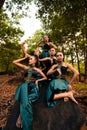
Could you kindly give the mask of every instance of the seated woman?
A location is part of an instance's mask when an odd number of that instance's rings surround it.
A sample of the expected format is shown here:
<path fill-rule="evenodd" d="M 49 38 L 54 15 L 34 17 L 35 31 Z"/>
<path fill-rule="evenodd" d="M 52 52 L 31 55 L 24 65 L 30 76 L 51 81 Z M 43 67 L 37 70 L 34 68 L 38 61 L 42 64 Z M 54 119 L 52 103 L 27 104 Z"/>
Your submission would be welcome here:
<path fill-rule="evenodd" d="M 56 99 L 63 98 L 64 98 L 64 101 L 67 101 L 69 97 L 71 99 L 76 103 L 78 102 L 74 99 L 72 92 L 73 91 L 67 92 L 65 92 L 72 89 L 72 83 L 79 74 L 79 72 L 68 63 L 63 61 L 64 57 L 62 52 L 58 52 L 56 55 L 57 59 L 57 64 L 53 65 L 49 71 L 48 70 L 47 75 L 53 74 L 51 75 L 52 79 L 49 84 L 49 87 L 47 89 L 47 102 L 48 106 L 54 106 L 56 103 Z M 66 78 L 67 72 L 68 67 L 73 73 L 73 76 L 69 82 Z M 65 93 L 62 93 L 63 92 Z"/>
<path fill-rule="evenodd" d="M 30 100 L 27 101 L 29 101 L 26 107 L 23 107 L 24 106 L 23 103 L 19 104 L 20 103 L 16 101 L 16 102 L 11 113 L 9 118 L 8 118 L 6 126 L 4 130 L 22 130 L 24 129 L 16 127 L 15 124 L 17 124 L 19 122 L 15 123 L 19 114 L 19 108 L 20 107 L 22 107 L 22 109 L 21 110 L 25 109 L 24 115 L 22 114 L 24 120 L 21 122 L 25 121 L 26 125 L 30 126 L 29 129 L 30 130 L 32 122 L 32 113 L 33 115 L 33 130 L 81 130 L 82 126 L 85 122 L 85 117 L 80 108 L 79 105 L 78 105 L 71 100 L 64 102 L 64 100 L 65 99 L 61 98 L 57 100 L 55 96 L 57 95 L 52 96 L 55 98 L 52 100 L 50 100 L 50 106 L 51 106 L 54 99 L 56 99 L 56 104 L 54 104 L 54 107 L 50 107 L 46 106 L 46 103 L 44 99 L 45 97 L 45 90 L 47 89 L 46 86 L 39 88 L 40 96 L 39 100 L 37 90 L 39 89 L 36 89 L 36 92 L 34 94 L 35 96 L 32 95 L 31 91 L 29 90 L 27 95 L 28 95 L 29 98 L 27 99 L 31 99 L 32 96 L 34 102 L 30 102 Z M 39 74 L 35 69 L 35 73 L 31 74 L 35 77 L 37 77 L 38 80 L 39 78 Z M 26 87 L 23 84 L 22 89 L 28 88 L 28 89 L 32 87 Z M 52 90 L 52 94 L 54 93 L 55 95 L 55 91 L 53 90 Z M 23 89 L 22 93 L 25 92 Z M 70 93 L 69 93 L 68 96 L 72 94 Z M 33 114 L 32 111 L 32 106 L 33 108 Z M 30 71 L 28 72 L 27 70 L 25 71 L 29 73 Z M 30 98 L 29 94 L 30 95 L 31 92 L 31 96 Z M 33 90 L 35 89 L 32 89 L 33 93 L 34 92 Z M 26 92 L 25 95 L 24 97 L 26 97 Z M 23 100 L 24 102 L 24 98 L 22 98 Z M 24 111 L 21 111 L 20 112 L 24 112 Z M 38 75 L 36 76 L 35 76 L 33 75 Z M 27 82 L 26 80 L 25 84 Z M 21 86 L 18 87 L 21 88 Z M 36 86 L 35 83 L 34 85 Z M 33 85 L 31 86 L 34 87 Z M 38 97 L 36 98 L 33 97 Z M 86 130 L 87 130 L 87 129 L 83 129 Z M 28 121 L 27 119 L 28 117 Z M 30 86 L 30 83 L 29 84 Z M 23 127 L 23 124 L 22 125 Z"/>
<path fill-rule="evenodd" d="M 19 101 L 20 103 L 20 113 L 18 118 L 16 124 L 17 127 L 21 127 L 22 125 L 23 129 L 24 130 L 32 130 L 33 113 L 32 108 L 32 103 L 36 101 L 36 99 L 37 101 L 39 97 L 39 93 L 38 84 L 39 82 L 47 79 L 46 77 L 41 70 L 36 67 L 37 60 L 37 56 L 33 55 L 34 56 L 30 56 L 29 59 L 29 66 L 24 65 L 21 63 L 19 63 L 27 58 L 28 57 L 21 58 L 13 61 L 14 64 L 21 68 L 25 70 L 28 70 L 28 74 L 26 79 L 25 79 L 26 81 L 17 88 L 15 96 L 15 100 Z"/>

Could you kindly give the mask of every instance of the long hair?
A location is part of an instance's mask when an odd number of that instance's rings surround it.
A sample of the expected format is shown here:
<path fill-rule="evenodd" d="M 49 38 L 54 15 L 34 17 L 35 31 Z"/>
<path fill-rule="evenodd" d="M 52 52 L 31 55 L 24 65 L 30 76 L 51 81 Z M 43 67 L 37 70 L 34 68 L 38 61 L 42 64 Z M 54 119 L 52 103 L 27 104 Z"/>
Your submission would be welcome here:
<path fill-rule="evenodd" d="M 39 67 L 39 59 L 37 55 L 31 55 L 35 57 L 36 62 L 35 66 L 38 67 Z"/>

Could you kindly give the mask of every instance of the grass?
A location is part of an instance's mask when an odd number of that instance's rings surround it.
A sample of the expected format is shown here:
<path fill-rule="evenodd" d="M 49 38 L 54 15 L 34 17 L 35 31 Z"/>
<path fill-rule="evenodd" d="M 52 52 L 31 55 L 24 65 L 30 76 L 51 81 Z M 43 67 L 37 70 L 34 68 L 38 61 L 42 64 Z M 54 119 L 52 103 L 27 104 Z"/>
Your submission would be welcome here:
<path fill-rule="evenodd" d="M 82 89 L 87 89 L 87 84 L 79 82 L 77 84 L 76 82 L 73 86 L 75 87 L 73 88 Z"/>

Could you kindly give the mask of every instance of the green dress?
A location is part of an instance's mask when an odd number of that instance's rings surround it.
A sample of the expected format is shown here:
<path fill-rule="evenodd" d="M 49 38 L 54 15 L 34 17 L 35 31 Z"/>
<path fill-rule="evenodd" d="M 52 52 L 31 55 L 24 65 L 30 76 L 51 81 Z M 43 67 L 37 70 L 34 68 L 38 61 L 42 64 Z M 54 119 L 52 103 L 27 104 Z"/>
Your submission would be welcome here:
<path fill-rule="evenodd" d="M 68 84 L 69 84 L 68 80 L 67 80 L 64 78 L 57 78 L 58 74 L 58 72 L 55 73 L 51 75 L 52 79 L 50 82 L 46 92 L 46 96 L 47 102 L 48 107 L 52 107 L 56 105 L 57 102 L 58 101 L 54 100 L 53 99 L 54 94 L 57 94 L 68 90 Z M 62 75 L 66 75 L 67 71 L 67 67 L 61 66 L 60 68 Z"/>
<path fill-rule="evenodd" d="M 35 84 L 35 81 L 31 80 L 33 78 L 37 79 L 41 78 L 40 74 L 33 69 L 29 70 L 28 71 L 28 76 L 27 81 L 26 81 L 22 84 L 16 89 L 15 100 L 18 100 L 20 103 L 20 115 L 21 117 L 23 130 L 32 130 L 33 115 L 32 104 L 34 102 L 37 100 L 38 100 L 39 96 L 39 91 Z"/>
<path fill-rule="evenodd" d="M 44 46 L 42 48 L 43 50 L 41 54 L 41 58 L 50 57 L 49 50 L 50 50 L 50 46 L 48 44 L 44 43 Z"/>
<path fill-rule="evenodd" d="M 49 51 L 51 47 L 46 43 L 45 42 L 42 48 L 42 52 L 40 56 L 41 60 L 43 58 L 50 57 Z M 44 68 L 43 73 L 46 74 L 49 69 L 49 68 L 51 64 L 52 63 L 48 60 L 41 62 L 41 67 Z"/>

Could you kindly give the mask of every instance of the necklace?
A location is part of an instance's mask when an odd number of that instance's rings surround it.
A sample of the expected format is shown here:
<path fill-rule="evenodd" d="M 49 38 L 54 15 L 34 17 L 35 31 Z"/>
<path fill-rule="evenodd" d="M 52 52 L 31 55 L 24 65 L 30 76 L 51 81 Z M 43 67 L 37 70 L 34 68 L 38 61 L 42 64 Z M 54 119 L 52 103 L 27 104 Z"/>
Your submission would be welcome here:
<path fill-rule="evenodd" d="M 32 78 L 32 73 L 33 67 L 29 67 L 28 72 L 28 81 L 30 81 L 31 76 Z"/>

